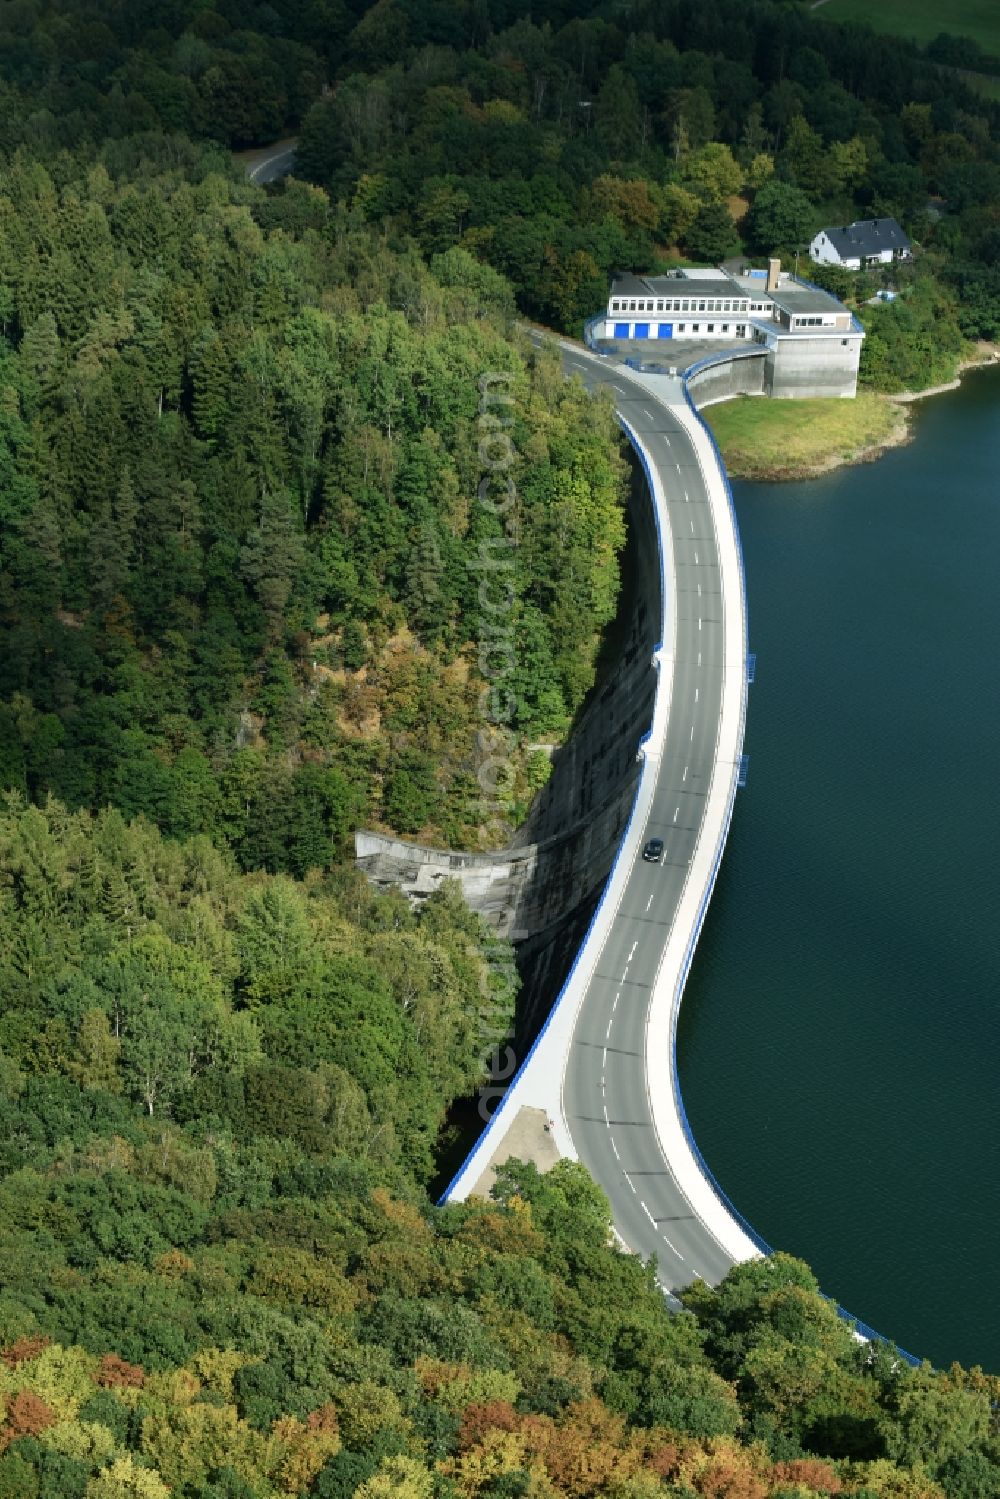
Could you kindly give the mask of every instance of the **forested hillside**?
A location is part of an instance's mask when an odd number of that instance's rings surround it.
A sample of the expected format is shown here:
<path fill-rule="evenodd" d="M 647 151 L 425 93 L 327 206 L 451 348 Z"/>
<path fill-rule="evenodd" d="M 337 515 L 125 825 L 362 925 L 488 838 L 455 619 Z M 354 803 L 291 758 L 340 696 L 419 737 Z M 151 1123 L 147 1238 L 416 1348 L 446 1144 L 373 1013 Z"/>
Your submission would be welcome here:
<path fill-rule="evenodd" d="M 802 1264 L 781 1256 L 737 1269 L 717 1292 L 696 1284 L 687 1298 L 692 1315 L 671 1315 L 649 1269 L 610 1246 L 608 1204 L 580 1167 L 564 1162 L 545 1177 L 515 1164 L 502 1172 L 492 1201 L 432 1210 L 422 1190 L 446 1103 L 476 1079 L 480 1049 L 505 1030 L 513 997 L 476 921 L 447 888 L 416 915 L 397 897 L 374 897 L 358 879 L 245 875 L 204 837 L 177 842 L 118 814 L 25 808 L 12 798 L 0 819 L 0 1168 L 0 1495 L 5 1499 L 191 1499 L 487 1499 L 656 1499 L 800 1499 L 846 1493 L 873 1499 L 980 1499 L 1000 1491 L 993 1409 L 1000 1383 L 975 1374 L 932 1375 L 857 1342 Z"/>
<path fill-rule="evenodd" d="M 876 214 L 897 215 L 921 249 L 914 269 L 893 277 L 903 294 L 896 306 L 867 308 L 878 279 L 841 273 L 818 277 L 859 306 L 871 333 L 864 346 L 862 379 L 879 390 L 923 385 L 952 373 L 963 339 L 1000 336 L 1000 105 L 977 95 L 958 73 L 910 43 L 827 22 L 807 6 L 767 0 L 638 0 L 625 6 L 598 3 L 476 7 L 426 6 L 414 0 L 379 0 L 349 36 L 338 88 L 308 113 L 302 131 L 301 168 L 373 219 L 406 226 L 429 254 L 457 243 L 508 276 L 523 308 L 541 320 L 579 334 L 583 321 L 605 304 L 609 274 L 620 268 L 656 270 L 679 255 L 713 263 L 736 252 L 779 253 L 791 263 L 819 226 Z"/>
<path fill-rule="evenodd" d="M 622 486 L 609 412 L 561 381 L 554 363 L 529 358 L 507 335 L 511 293 L 495 273 L 456 248 L 426 266 L 406 241 L 390 245 L 319 191 L 300 185 L 273 199 L 183 151 L 183 167 L 166 169 L 177 148 L 154 141 L 119 176 L 64 156 L 48 168 L 21 151 L 0 174 L 0 281 L 6 342 L 1 351 L 4 566 L 0 599 L 7 647 L 0 663 L 0 763 L 5 784 L 38 798 L 145 814 L 170 834 L 204 833 L 236 850 L 244 867 L 303 873 L 340 857 L 346 833 L 362 821 L 460 844 L 476 843 L 483 822 L 475 770 L 492 745 L 480 700 L 489 667 L 479 649 L 481 560 L 507 535 L 496 505 L 479 504 L 482 376 L 503 376 L 518 530 L 508 625 L 523 641 L 507 683 L 516 704 L 504 727 L 510 770 L 508 825 L 530 791 L 523 743 L 562 734 L 589 684 L 600 628 L 615 609 Z"/>
<path fill-rule="evenodd" d="M 517 310 L 573 330 L 603 301 L 610 268 L 796 246 L 814 222 L 862 210 L 897 212 L 925 250 L 897 307 L 866 310 L 871 383 L 926 379 L 972 335 L 997 333 L 997 112 L 918 48 L 830 26 L 779 0 L 641 0 L 637 3 L 365 0 L 1 0 L 0 42 L 0 1499 L 656 1499 L 809 1499 L 1000 1499 L 999 1383 L 975 1371 L 932 1374 L 855 1340 L 804 1266 L 782 1255 L 737 1269 L 717 1292 L 697 1283 L 671 1316 L 651 1270 L 613 1247 L 607 1201 L 578 1166 L 504 1168 L 491 1201 L 438 1209 L 428 1199 L 450 1106 L 482 1082 L 488 1051 L 509 1032 L 516 993 L 510 954 L 446 886 L 419 911 L 370 890 L 351 868 L 349 832 L 362 822 L 459 845 L 502 841 L 519 818 L 592 681 L 600 634 L 616 607 L 625 475 L 609 406 L 590 399 L 516 329 Z M 227 153 L 301 127 L 300 180 L 257 189 Z M 498 598 L 515 644 L 507 712 L 497 712 L 485 642 Z M 499 433 L 514 515 L 483 498 Z M 483 559 L 510 553 L 509 587 L 483 599 Z M 476 773 L 500 758 L 507 769 L 499 818 Z"/>

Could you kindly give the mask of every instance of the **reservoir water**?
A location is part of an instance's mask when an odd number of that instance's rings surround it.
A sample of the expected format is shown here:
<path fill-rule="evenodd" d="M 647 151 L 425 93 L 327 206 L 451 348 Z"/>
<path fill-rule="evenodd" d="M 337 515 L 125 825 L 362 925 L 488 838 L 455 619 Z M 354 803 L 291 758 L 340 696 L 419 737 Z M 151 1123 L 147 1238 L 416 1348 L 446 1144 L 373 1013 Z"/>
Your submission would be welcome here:
<path fill-rule="evenodd" d="M 768 1242 L 808 1260 L 826 1292 L 903 1347 L 942 1366 L 955 1359 L 1000 1373 L 1000 1301 L 994 1290 L 1000 1224 L 1000 370 L 970 374 L 959 391 L 928 400 L 914 411 L 914 441 L 872 463 L 803 484 L 733 485 L 746 562 L 751 647 L 757 654 L 757 679 L 750 692 L 746 747 L 751 764 L 681 1012 L 679 1054 L 684 1101 L 702 1152 L 731 1199 Z"/>

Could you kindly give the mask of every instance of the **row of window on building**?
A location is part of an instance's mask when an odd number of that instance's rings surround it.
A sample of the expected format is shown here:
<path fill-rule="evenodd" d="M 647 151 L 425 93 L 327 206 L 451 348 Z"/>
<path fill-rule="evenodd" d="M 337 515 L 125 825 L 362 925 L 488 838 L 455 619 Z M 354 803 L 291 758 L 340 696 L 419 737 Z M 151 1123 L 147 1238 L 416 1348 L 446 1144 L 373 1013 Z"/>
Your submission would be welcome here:
<path fill-rule="evenodd" d="M 681 323 L 676 326 L 676 333 L 681 334 L 689 333 L 697 334 L 702 331 L 710 335 L 719 332 L 726 334 L 731 331 L 731 326 L 728 322 L 718 326 L 713 323 L 706 324 L 703 331 L 700 323 L 692 323 L 689 328 L 687 324 Z M 745 337 L 746 330 L 743 324 L 735 326 L 734 336 L 741 338 Z"/>
<path fill-rule="evenodd" d="M 725 323 L 720 324 L 712 323 L 703 324 L 696 322 L 689 324 L 683 322 L 675 324 L 636 324 L 634 334 L 629 331 L 631 325 L 623 323 L 615 325 L 615 337 L 619 338 L 651 336 L 664 338 L 688 334 L 695 335 L 702 333 L 707 335 L 728 334 L 732 331 L 734 336 L 741 339 L 746 337 L 746 325 Z M 648 334 L 641 333 L 639 329 L 649 329 Z"/>
<path fill-rule="evenodd" d="M 742 300 L 702 299 L 681 299 L 637 300 L 612 299 L 611 304 L 611 312 L 674 312 L 707 312 L 712 313 L 735 312 L 746 312 L 748 304 Z"/>

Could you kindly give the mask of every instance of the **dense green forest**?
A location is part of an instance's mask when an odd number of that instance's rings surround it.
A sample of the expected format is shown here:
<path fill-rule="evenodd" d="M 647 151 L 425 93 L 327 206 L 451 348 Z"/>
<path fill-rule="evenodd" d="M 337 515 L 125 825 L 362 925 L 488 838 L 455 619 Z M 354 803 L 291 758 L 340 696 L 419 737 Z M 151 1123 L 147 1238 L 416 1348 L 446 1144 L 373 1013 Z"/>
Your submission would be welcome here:
<path fill-rule="evenodd" d="M 204 836 L 178 841 L 120 815 L 28 807 L 12 796 L 0 819 L 0 1168 L 0 1495 L 5 1499 L 261 1499 L 311 1494 L 326 1499 L 652 1499 L 798 1499 L 842 1493 L 873 1499 L 979 1499 L 1000 1493 L 1000 1447 L 994 1414 L 1000 1383 L 976 1373 L 916 1371 L 887 1350 L 858 1343 L 803 1265 L 782 1255 L 737 1268 L 717 1291 L 696 1283 L 685 1314 L 671 1314 L 649 1268 L 611 1246 L 607 1202 L 579 1166 L 504 1168 L 491 1201 L 432 1209 L 423 1190 L 443 1109 L 475 1077 L 478 1049 L 508 1024 L 512 992 L 486 957 L 479 923 L 446 888 L 416 916 L 398 896 L 375 896 L 356 877 L 245 874 Z"/>
<path fill-rule="evenodd" d="M 0 1499 L 656 1499 L 810 1499 L 1000 1499 L 1000 1383 L 974 1370 L 932 1373 L 855 1339 L 803 1265 L 782 1255 L 737 1268 L 716 1291 L 696 1283 L 672 1316 L 649 1268 L 613 1248 L 607 1201 L 578 1166 L 504 1168 L 490 1201 L 438 1208 L 428 1199 L 450 1106 L 483 1081 L 486 1055 L 509 1031 L 517 994 L 511 957 L 447 885 L 419 911 L 370 890 L 350 866 L 350 831 L 362 822 L 465 846 L 506 837 L 546 772 L 540 743 L 564 736 L 592 681 L 601 632 L 616 607 L 625 475 L 612 417 L 518 331 L 516 312 L 574 331 L 603 302 L 611 269 L 797 248 L 816 223 L 868 210 L 897 213 L 922 248 L 894 306 L 867 309 L 866 379 L 877 387 L 927 382 L 972 338 L 1000 333 L 1000 117 L 942 58 L 773 0 L 541 0 L 271 0 L 0 0 L 0 1495 Z M 495 711 L 480 563 L 510 553 L 508 622 L 517 639 L 507 711 Z M 228 152 L 300 130 L 299 180 L 255 188 Z M 500 818 L 484 811 L 478 770 L 500 755 L 509 769 Z M 501 436 L 513 518 L 483 492 Z M 836 287 L 863 303 L 875 283 L 862 278 Z"/>
<path fill-rule="evenodd" d="M 426 266 L 409 242 L 390 243 L 317 190 L 299 185 L 273 199 L 194 156 L 167 170 L 174 143 L 149 142 L 121 174 L 62 155 L 48 168 L 20 151 L 0 174 L 0 283 L 6 339 L 1 354 L 5 653 L 0 668 L 0 758 L 5 783 L 32 796 L 144 814 L 172 835 L 204 832 L 235 849 L 245 867 L 302 873 L 337 858 L 353 825 L 376 821 L 464 845 L 479 836 L 477 762 L 491 751 L 484 693 L 480 564 L 508 542 L 500 507 L 477 500 L 492 411 L 481 414 L 483 375 L 508 374 L 510 480 L 518 494 L 509 627 L 522 641 L 508 685 L 516 706 L 497 734 L 510 746 L 510 818 L 538 774 L 517 746 L 562 733 L 590 683 L 600 627 L 614 611 L 622 534 L 621 479 L 610 413 L 561 380 L 555 361 L 531 357 L 507 335 L 511 293 L 499 276 L 456 247 Z"/>
<path fill-rule="evenodd" d="M 481 10 L 380 0 L 351 34 L 341 83 L 304 119 L 300 168 L 372 219 L 389 220 L 413 233 L 427 254 L 457 243 L 507 275 L 524 310 L 543 321 L 579 334 L 584 319 L 604 305 L 609 275 L 619 267 L 657 269 L 682 255 L 712 263 L 734 253 L 780 253 L 790 264 L 820 226 L 870 214 L 896 214 L 921 248 L 914 267 L 892 276 L 903 295 L 895 306 L 866 307 L 880 278 L 806 271 L 858 305 L 870 332 L 863 351 L 862 380 L 877 389 L 920 387 L 952 373 L 964 339 L 1000 336 L 1000 106 L 977 95 L 930 50 L 825 21 L 802 7 L 763 0 L 640 0 L 628 5 L 532 6 L 529 15 L 490 5 L 488 31 Z"/>

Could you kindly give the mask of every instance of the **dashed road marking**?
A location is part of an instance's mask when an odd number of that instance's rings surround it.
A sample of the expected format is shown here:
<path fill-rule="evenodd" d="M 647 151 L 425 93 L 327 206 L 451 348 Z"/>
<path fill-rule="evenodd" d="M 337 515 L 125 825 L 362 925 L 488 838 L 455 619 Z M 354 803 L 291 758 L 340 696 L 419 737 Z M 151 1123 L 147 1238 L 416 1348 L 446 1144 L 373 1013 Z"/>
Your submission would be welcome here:
<path fill-rule="evenodd" d="M 660 1234 L 664 1241 L 679 1259 L 683 1262 L 684 1258 L 669 1239 L 666 1234 Z M 697 1275 L 698 1275 L 698 1272 L 693 1272 Z"/>
<path fill-rule="evenodd" d="M 651 893 L 647 902 L 645 909 L 648 912 L 652 903 L 653 898 L 653 894 Z"/>
<path fill-rule="evenodd" d="M 673 817 L 673 822 L 676 823 L 678 818 L 679 812 L 679 805 L 675 810 Z"/>
<path fill-rule="evenodd" d="M 685 766 L 682 778 L 683 781 L 686 781 L 689 769 L 689 766 Z"/>

